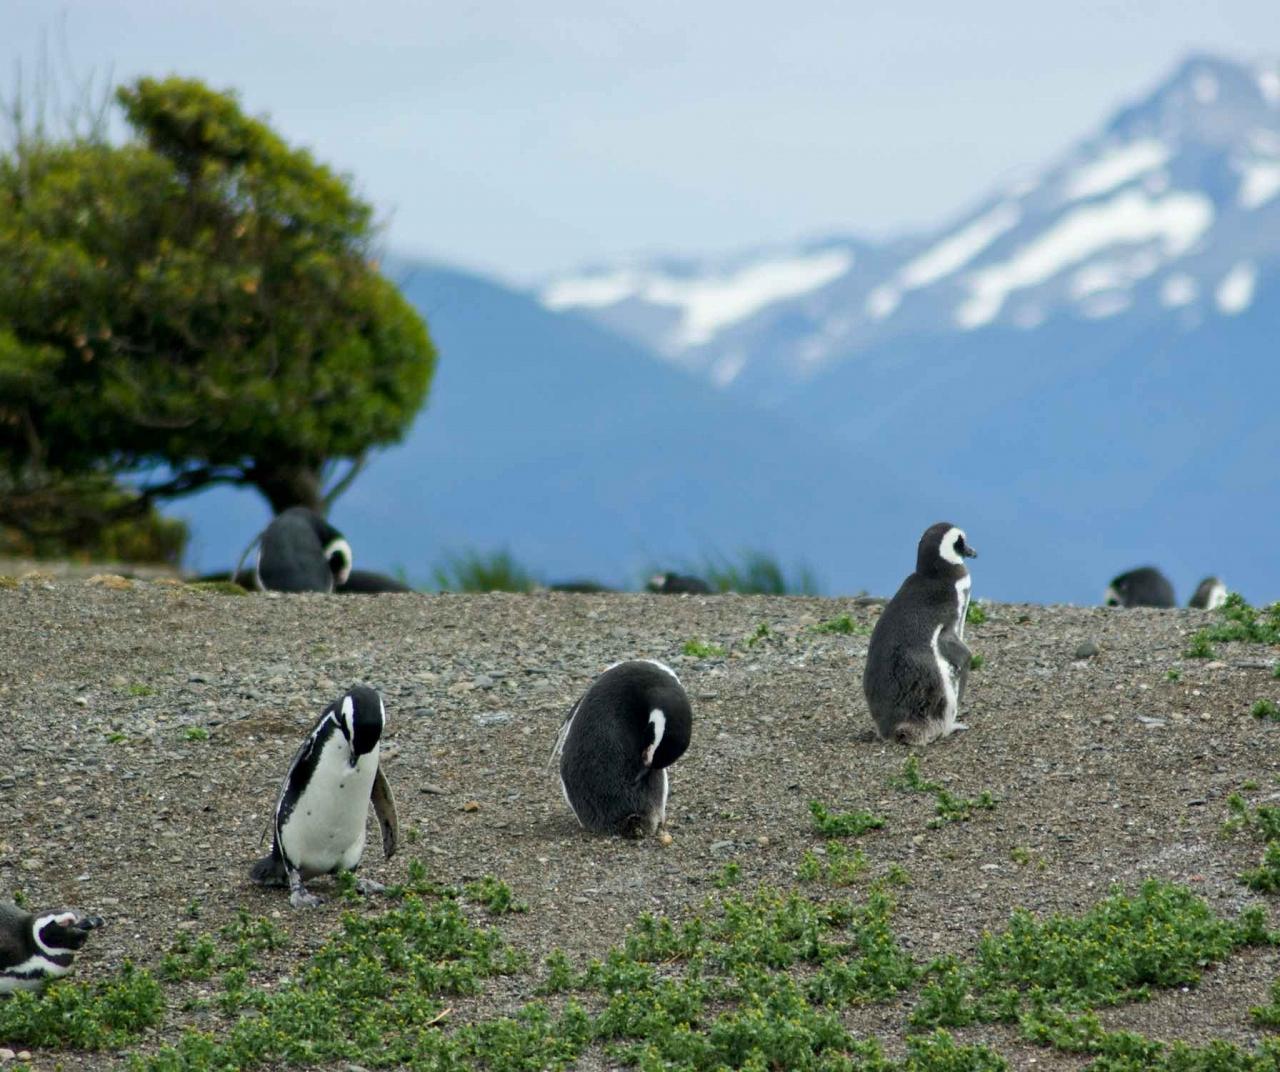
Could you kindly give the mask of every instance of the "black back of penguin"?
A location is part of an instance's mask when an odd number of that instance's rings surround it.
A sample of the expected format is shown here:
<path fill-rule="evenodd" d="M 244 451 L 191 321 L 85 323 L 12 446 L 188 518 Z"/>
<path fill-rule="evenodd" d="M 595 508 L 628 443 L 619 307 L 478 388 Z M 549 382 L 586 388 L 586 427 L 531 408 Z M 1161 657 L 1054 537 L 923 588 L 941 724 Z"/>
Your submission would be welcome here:
<path fill-rule="evenodd" d="M 685 753 L 692 737 L 692 713 L 688 696 L 673 671 L 657 663 L 636 660 L 617 664 L 600 675 L 576 704 L 567 721 L 560 765 L 562 789 L 581 825 L 595 832 L 633 836 L 655 832 L 665 817 L 668 767 Z"/>
<path fill-rule="evenodd" d="M 918 543 L 916 567 L 884 609 L 873 631 L 863 675 L 863 691 L 880 736 L 906 743 L 924 743 L 951 729 L 943 726 L 950 700 L 953 720 L 968 676 L 970 654 L 963 642 L 964 621 L 969 599 L 969 574 L 963 559 L 977 556 L 960 529 L 946 521 L 928 527 Z M 947 684 L 940 678 L 939 657 L 950 666 L 955 697 L 948 697 Z M 938 652 L 934 653 L 935 633 Z"/>
<path fill-rule="evenodd" d="M 1203 579 L 1198 586 L 1188 605 L 1190 608 L 1213 610 L 1223 606 L 1227 599 L 1228 591 L 1223 581 L 1216 576 L 1210 576 Z"/>
<path fill-rule="evenodd" d="M 1103 599 L 1107 606 L 1172 608 L 1177 605 L 1172 584 L 1156 567 L 1141 567 L 1121 574 L 1112 579 Z"/>
<path fill-rule="evenodd" d="M 297 506 L 285 510 L 272 521 L 262 535 L 255 573 L 256 585 L 263 590 L 287 592 L 331 592 L 346 581 L 351 569 L 351 549 L 342 534 L 317 513 L 305 507 Z"/>

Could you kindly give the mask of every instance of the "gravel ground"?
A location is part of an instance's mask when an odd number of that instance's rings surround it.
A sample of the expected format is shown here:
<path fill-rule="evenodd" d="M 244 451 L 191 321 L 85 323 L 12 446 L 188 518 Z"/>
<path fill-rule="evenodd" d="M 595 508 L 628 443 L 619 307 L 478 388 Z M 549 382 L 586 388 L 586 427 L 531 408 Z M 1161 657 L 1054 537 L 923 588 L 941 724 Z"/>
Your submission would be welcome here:
<path fill-rule="evenodd" d="M 808 801 L 884 814 L 886 827 L 858 839 L 878 875 L 898 863 L 913 879 L 900 893 L 896 929 L 916 957 L 971 950 L 984 929 L 1001 929 L 1013 908 L 1082 913 L 1112 885 L 1151 876 L 1190 884 L 1227 915 L 1255 900 L 1233 877 L 1261 856 L 1255 842 L 1221 836 L 1228 795 L 1252 779 L 1251 803 L 1275 796 L 1280 725 L 1250 717 L 1257 698 L 1280 699 L 1275 650 L 1232 644 L 1217 661 L 1183 659 L 1189 636 L 1214 618 L 1205 612 L 995 605 L 966 638 L 986 664 L 970 676 L 963 714 L 972 729 L 920 752 L 922 773 L 962 797 L 991 792 L 998 808 L 934 830 L 932 798 L 891 788 L 907 751 L 874 740 L 859 682 L 868 636 L 813 633 L 812 625 L 847 612 L 868 634 L 880 607 L 866 600 L 618 595 L 228 596 L 168 583 L 34 578 L 0 589 L 0 695 L 10 728 L 0 739 L 0 894 L 22 889 L 35 907 L 72 905 L 108 918 L 77 963 L 80 979 L 111 973 L 125 957 L 154 968 L 178 930 L 213 930 L 243 909 L 275 918 L 294 937 L 281 969 L 321 943 L 342 910 L 332 902 L 310 913 L 290 910 L 285 893 L 254 888 L 247 880 L 288 758 L 319 711 L 354 681 L 381 689 L 389 714 L 384 761 L 411 844 L 384 863 L 372 819 L 366 874 L 397 882 L 416 856 L 436 879 L 456 884 L 490 874 L 508 882 L 530 911 L 502 919 L 502 932 L 534 960 L 560 946 L 576 960 L 604 952 L 642 910 L 679 913 L 702 902 L 725 863 L 738 863 L 744 883 L 792 884 L 801 855 L 822 841 L 811 832 Z M 694 703 L 694 743 L 672 771 L 668 845 L 595 838 L 578 830 L 547 760 L 564 713 L 598 672 L 626 657 L 657 657 L 677 669 Z M 1280 956 L 1272 949 L 1244 951 L 1194 989 L 1105 1013 L 1106 1024 L 1169 1039 L 1256 1041 L 1246 1009 L 1266 999 Z M 1015 1068 L 1078 1069 L 1084 1061 L 1028 1047 L 1002 1027 L 958 1032 L 997 1045 Z M 905 1003 L 851 1010 L 849 1023 L 896 1046 L 904 1031 Z M 106 1057 L 35 1053 L 35 1067 L 110 1068 Z M 496 1008 L 526 1000 L 531 982 L 499 979 L 485 1000 Z M 692 637 L 725 647 L 728 656 L 694 660 L 680 653 Z M 171 1006 L 164 1036 L 174 1038 L 185 1014 Z M 763 622 L 769 635 L 748 644 Z"/>

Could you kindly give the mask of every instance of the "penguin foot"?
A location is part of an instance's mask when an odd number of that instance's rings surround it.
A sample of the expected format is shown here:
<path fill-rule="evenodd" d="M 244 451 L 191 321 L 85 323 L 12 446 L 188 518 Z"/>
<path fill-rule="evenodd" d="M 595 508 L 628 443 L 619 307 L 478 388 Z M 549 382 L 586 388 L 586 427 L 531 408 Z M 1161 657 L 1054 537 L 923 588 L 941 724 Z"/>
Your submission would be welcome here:
<path fill-rule="evenodd" d="M 318 907 L 324 903 L 323 899 L 298 886 L 291 891 L 290 898 L 291 906 L 295 908 L 311 908 Z"/>
<path fill-rule="evenodd" d="M 954 722 L 951 728 L 951 732 L 957 732 L 966 731 L 970 728 L 967 723 L 958 722 Z"/>
<path fill-rule="evenodd" d="M 355 881 L 355 888 L 361 895 L 378 894 L 385 893 L 387 888 L 384 884 L 368 878 L 358 877 Z"/>

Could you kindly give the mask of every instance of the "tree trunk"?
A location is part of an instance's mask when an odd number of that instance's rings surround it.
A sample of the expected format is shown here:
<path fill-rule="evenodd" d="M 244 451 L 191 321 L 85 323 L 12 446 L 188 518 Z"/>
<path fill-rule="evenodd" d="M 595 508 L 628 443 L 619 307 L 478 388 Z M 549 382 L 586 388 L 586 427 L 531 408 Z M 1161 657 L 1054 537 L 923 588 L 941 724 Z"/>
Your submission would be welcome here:
<path fill-rule="evenodd" d="M 292 506 L 304 506 L 322 515 L 326 513 L 320 468 L 302 463 L 292 463 L 275 465 L 259 463 L 247 475 L 249 480 L 268 501 L 274 514 L 278 514 Z"/>

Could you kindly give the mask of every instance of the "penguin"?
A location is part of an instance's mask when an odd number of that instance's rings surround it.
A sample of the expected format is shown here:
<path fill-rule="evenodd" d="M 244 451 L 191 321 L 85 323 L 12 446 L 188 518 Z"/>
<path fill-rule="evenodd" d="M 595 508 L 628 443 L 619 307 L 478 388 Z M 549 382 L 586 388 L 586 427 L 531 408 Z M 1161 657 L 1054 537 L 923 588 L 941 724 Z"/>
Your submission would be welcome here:
<path fill-rule="evenodd" d="M 561 789 L 567 803 L 582 827 L 597 833 L 636 837 L 655 834 L 665 821 L 669 782 L 666 768 L 682 756 L 689 746 L 692 728 L 692 713 L 689 699 L 676 674 L 666 665 L 649 659 L 618 662 L 601 674 L 571 709 L 560 732 L 556 748 L 559 753 Z"/>
<path fill-rule="evenodd" d="M 1202 580 L 1191 598 L 1188 606 L 1192 608 L 1213 610 L 1223 606 L 1226 602 L 1228 591 L 1222 580 L 1215 576 L 1209 576 Z"/>
<path fill-rule="evenodd" d="M 10 903 L 0 903 L 0 995 L 23 989 L 38 989 L 50 980 L 67 974 L 71 969 L 74 953 L 83 947 L 90 931 L 103 926 L 104 921 L 98 916 L 80 916 L 68 910 L 36 916 Z"/>
<path fill-rule="evenodd" d="M 647 587 L 650 592 L 658 594 L 713 594 L 710 585 L 700 578 L 690 575 L 683 575 L 672 572 L 660 572 L 654 574 L 647 583 Z"/>
<path fill-rule="evenodd" d="M 334 590 L 343 594 L 367 594 L 408 593 L 414 591 L 411 587 L 397 579 L 384 574 L 369 570 L 351 569 L 344 580 L 337 583 Z"/>
<path fill-rule="evenodd" d="M 916 570 L 908 576 L 881 614 L 872 633 L 863 676 L 863 691 L 880 738 L 910 745 L 922 745 L 968 727 L 957 719 L 970 666 L 971 654 L 963 639 L 972 580 L 963 560 L 977 556 L 961 529 L 946 521 L 929 526 L 919 541 Z"/>
<path fill-rule="evenodd" d="M 1172 585 L 1160 571 L 1153 567 L 1141 567 L 1116 576 L 1110 583 L 1103 599 L 1106 606 L 1172 608 L 1177 605 Z"/>
<path fill-rule="evenodd" d="M 379 765 L 380 738 L 386 721 L 384 702 L 375 690 L 358 684 L 339 700 L 327 706 L 293 759 L 283 782 L 274 813 L 274 834 L 271 852 L 252 866 L 250 878 L 261 885 L 289 887 L 293 907 L 313 907 L 323 902 L 304 888 L 303 880 L 320 875 L 353 870 L 359 865 L 365 844 L 365 826 L 368 806 L 371 801 L 380 823 L 385 858 L 393 856 L 398 845 L 398 818 L 392 791 Z M 361 879 L 356 885 L 361 892 L 378 892 L 383 888 L 375 882 Z"/>
<path fill-rule="evenodd" d="M 330 592 L 347 582 L 352 566 L 352 551 L 344 536 L 317 513 L 305 507 L 294 506 L 277 515 L 258 538 L 260 544 L 253 572 L 255 587 L 260 591 L 303 592 Z"/>

